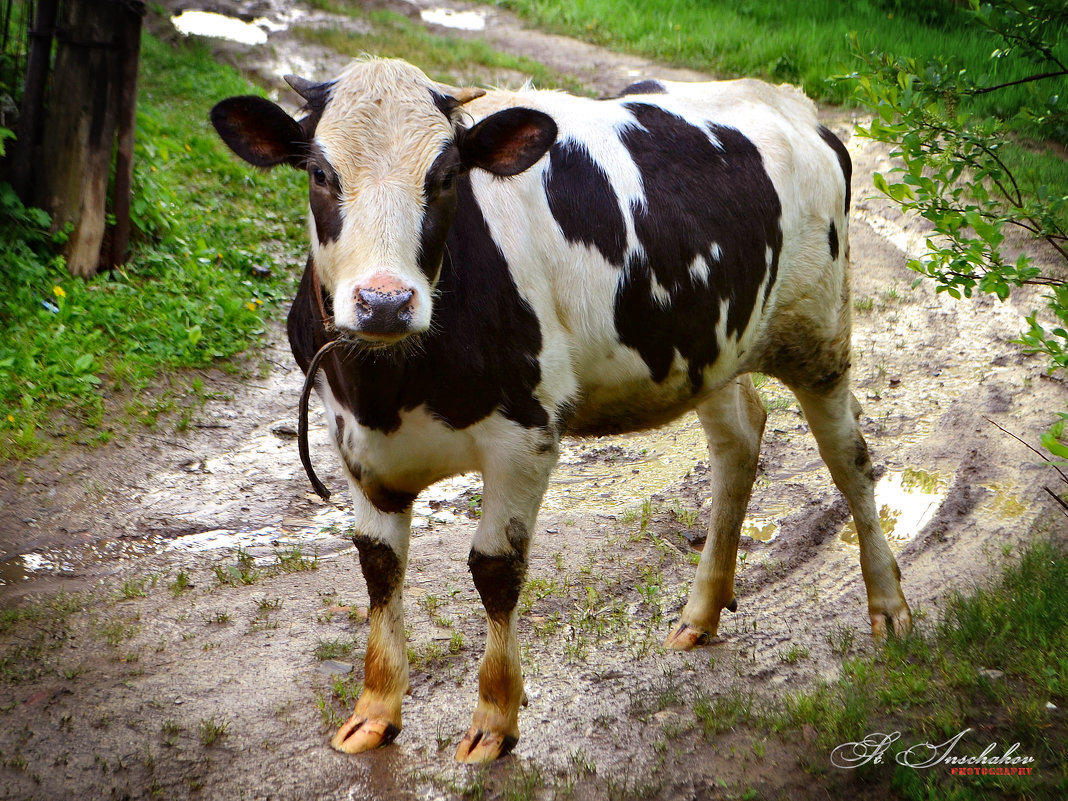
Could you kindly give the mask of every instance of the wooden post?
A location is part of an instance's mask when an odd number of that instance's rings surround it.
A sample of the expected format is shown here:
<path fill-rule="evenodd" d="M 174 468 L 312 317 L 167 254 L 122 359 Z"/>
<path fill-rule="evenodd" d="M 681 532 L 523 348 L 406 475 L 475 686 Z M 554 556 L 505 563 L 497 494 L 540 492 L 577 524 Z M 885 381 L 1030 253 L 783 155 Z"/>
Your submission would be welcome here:
<path fill-rule="evenodd" d="M 68 269 L 73 275 L 90 276 L 99 270 L 105 232 L 107 191 L 116 131 L 118 93 L 116 89 L 120 75 L 119 39 L 122 5 L 114 0 L 64 0 L 57 37 L 58 46 L 46 111 L 43 148 L 38 170 L 44 174 L 34 203 L 50 211 L 56 228 L 72 223 L 73 228 L 66 250 Z"/>
<path fill-rule="evenodd" d="M 143 2 L 125 2 L 123 10 L 123 52 L 119 103 L 118 140 L 113 205 L 113 209 L 116 222 L 112 237 L 110 267 L 125 263 L 129 242 L 134 140 L 136 117 L 137 83 L 141 36 L 141 26 L 145 8 Z"/>
<path fill-rule="evenodd" d="M 39 0 L 35 23 L 30 33 L 30 45 L 24 84 L 24 90 L 17 130 L 17 138 L 10 153 L 11 184 L 17 194 L 23 202 L 30 202 L 30 187 L 31 167 L 35 162 L 35 148 L 39 137 L 46 84 L 50 65 L 52 45 L 57 13 L 58 0 Z"/>

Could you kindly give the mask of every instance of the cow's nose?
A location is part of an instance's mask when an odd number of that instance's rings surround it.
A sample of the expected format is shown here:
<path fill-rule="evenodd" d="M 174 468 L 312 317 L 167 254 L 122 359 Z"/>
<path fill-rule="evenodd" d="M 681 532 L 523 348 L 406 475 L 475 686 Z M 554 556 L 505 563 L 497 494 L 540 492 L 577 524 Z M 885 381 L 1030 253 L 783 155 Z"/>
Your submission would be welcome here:
<path fill-rule="evenodd" d="M 409 332 L 412 316 L 412 303 L 413 291 L 409 289 L 395 289 L 383 290 L 371 288 L 357 289 L 355 301 L 357 325 L 360 332 L 375 335 L 403 334 Z"/>

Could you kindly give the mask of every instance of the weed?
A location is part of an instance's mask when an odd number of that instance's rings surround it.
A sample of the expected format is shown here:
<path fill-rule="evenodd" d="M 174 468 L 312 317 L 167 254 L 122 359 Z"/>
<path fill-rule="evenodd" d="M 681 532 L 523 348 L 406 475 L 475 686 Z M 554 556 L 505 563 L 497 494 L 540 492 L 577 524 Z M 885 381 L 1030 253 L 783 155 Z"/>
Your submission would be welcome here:
<path fill-rule="evenodd" d="M 139 630 L 138 626 L 128 621 L 120 619 L 114 619 L 98 625 L 98 633 L 103 638 L 107 645 L 116 648 L 124 642 L 132 638 Z"/>
<path fill-rule="evenodd" d="M 120 597 L 123 599 L 131 599 L 141 597 L 145 597 L 147 594 L 145 588 L 148 580 L 144 577 L 138 577 L 124 580 L 120 589 Z"/>
<path fill-rule="evenodd" d="M 353 672 L 343 675 L 335 675 L 332 680 L 332 690 L 333 698 L 340 703 L 341 706 L 346 709 L 352 708 L 363 691 L 363 683 L 356 678 Z"/>
<path fill-rule="evenodd" d="M 282 608 L 283 603 L 281 598 L 275 598 L 271 599 L 267 598 L 262 598 L 257 601 L 258 616 L 263 617 L 269 615 L 269 614 Z"/>
<path fill-rule="evenodd" d="M 832 652 L 841 657 L 845 657 L 851 650 L 854 644 L 856 632 L 855 628 L 846 624 L 838 623 L 833 626 L 827 638 L 828 644 L 830 645 Z"/>
<path fill-rule="evenodd" d="M 295 545 L 279 555 L 275 566 L 279 570 L 283 572 L 290 573 L 315 570 L 319 569 L 319 558 L 317 553 L 310 557 L 305 556 L 299 546 Z"/>
<path fill-rule="evenodd" d="M 671 511 L 676 520 L 682 525 L 687 528 L 691 528 L 697 523 L 699 516 L 699 511 L 697 510 L 683 508 L 676 500 L 671 507 Z"/>
<path fill-rule="evenodd" d="M 785 664 L 794 665 L 804 659 L 808 659 L 809 653 L 807 647 L 795 644 L 784 651 L 779 653 L 778 657 L 781 662 Z"/>
<path fill-rule="evenodd" d="M 212 746 L 228 734 L 229 722 L 224 718 L 217 718 L 214 714 L 211 717 L 200 721 L 198 725 L 198 730 L 200 742 L 206 747 Z"/>
<path fill-rule="evenodd" d="M 442 661 L 447 655 L 446 649 L 437 641 L 431 640 L 419 646 L 409 645 L 407 649 L 408 661 L 412 670 L 424 670 Z"/>
<path fill-rule="evenodd" d="M 538 792 L 544 785 L 544 778 L 539 768 L 534 764 L 518 765 L 512 772 L 504 786 L 501 797 L 502 801 L 534 801 Z"/>
<path fill-rule="evenodd" d="M 754 719 L 754 695 L 744 694 L 739 690 L 732 690 L 724 695 L 710 695 L 703 692 L 698 694 L 693 705 L 695 715 L 702 727 L 706 737 L 717 735 L 732 729 L 737 725 Z"/>
<path fill-rule="evenodd" d="M 163 744 L 169 747 L 173 747 L 177 745 L 178 739 L 181 732 L 181 727 L 175 720 L 167 719 L 161 725 L 161 733 Z"/>
<path fill-rule="evenodd" d="M 320 714 L 324 728 L 332 729 L 336 729 L 346 720 L 322 690 L 316 690 L 315 695 L 315 704 Z"/>
<path fill-rule="evenodd" d="M 337 638 L 339 639 L 320 640 L 316 646 L 314 652 L 315 658 L 321 661 L 346 658 L 352 654 L 356 646 L 355 640 L 351 638 Z"/>
<path fill-rule="evenodd" d="M 176 576 L 175 580 L 168 585 L 171 592 L 174 597 L 178 597 L 184 592 L 194 587 L 193 586 L 189 573 L 184 570 L 180 570 Z"/>
<path fill-rule="evenodd" d="M 238 547 L 236 555 L 236 565 L 214 566 L 214 571 L 219 585 L 233 586 L 248 585 L 255 583 L 261 576 L 260 571 L 255 569 L 255 559 L 243 548 Z"/>

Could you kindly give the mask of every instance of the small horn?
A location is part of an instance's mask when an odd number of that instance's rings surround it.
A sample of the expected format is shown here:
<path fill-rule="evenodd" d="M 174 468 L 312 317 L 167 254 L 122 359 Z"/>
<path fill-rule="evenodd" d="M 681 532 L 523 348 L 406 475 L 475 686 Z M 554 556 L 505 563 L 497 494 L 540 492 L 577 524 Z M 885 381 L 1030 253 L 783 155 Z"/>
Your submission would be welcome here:
<path fill-rule="evenodd" d="M 468 87 L 458 88 L 443 84 L 438 84 L 438 87 L 443 94 L 454 99 L 459 106 L 485 95 L 487 90 L 475 87 Z"/>
<path fill-rule="evenodd" d="M 319 83 L 291 74 L 286 74 L 284 79 L 290 87 L 313 107 L 322 106 L 325 101 L 326 95 L 333 82 Z"/>

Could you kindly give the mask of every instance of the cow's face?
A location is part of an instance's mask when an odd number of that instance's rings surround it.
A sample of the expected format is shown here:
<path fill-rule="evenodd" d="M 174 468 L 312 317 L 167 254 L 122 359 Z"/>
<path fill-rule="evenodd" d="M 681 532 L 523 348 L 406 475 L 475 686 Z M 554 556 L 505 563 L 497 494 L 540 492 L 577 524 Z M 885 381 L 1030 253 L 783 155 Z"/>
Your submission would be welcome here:
<path fill-rule="evenodd" d="M 436 84 L 414 67 L 399 61 L 370 60 L 353 63 L 336 81 L 314 85 L 297 78 L 289 81 L 308 101 L 309 114 L 299 122 L 262 97 L 237 97 L 220 102 L 212 111 L 212 121 L 222 138 L 239 156 L 260 167 L 286 163 L 309 173 L 311 259 L 333 304 L 333 324 L 342 335 L 386 346 L 429 329 L 432 311 L 432 298 L 457 200 L 457 177 L 475 167 L 503 176 L 516 175 L 535 163 L 554 142 L 557 128 L 549 116 L 531 109 L 511 108 L 495 113 L 468 130 L 459 121 L 461 104 L 482 94 L 481 90 L 456 90 Z"/>

